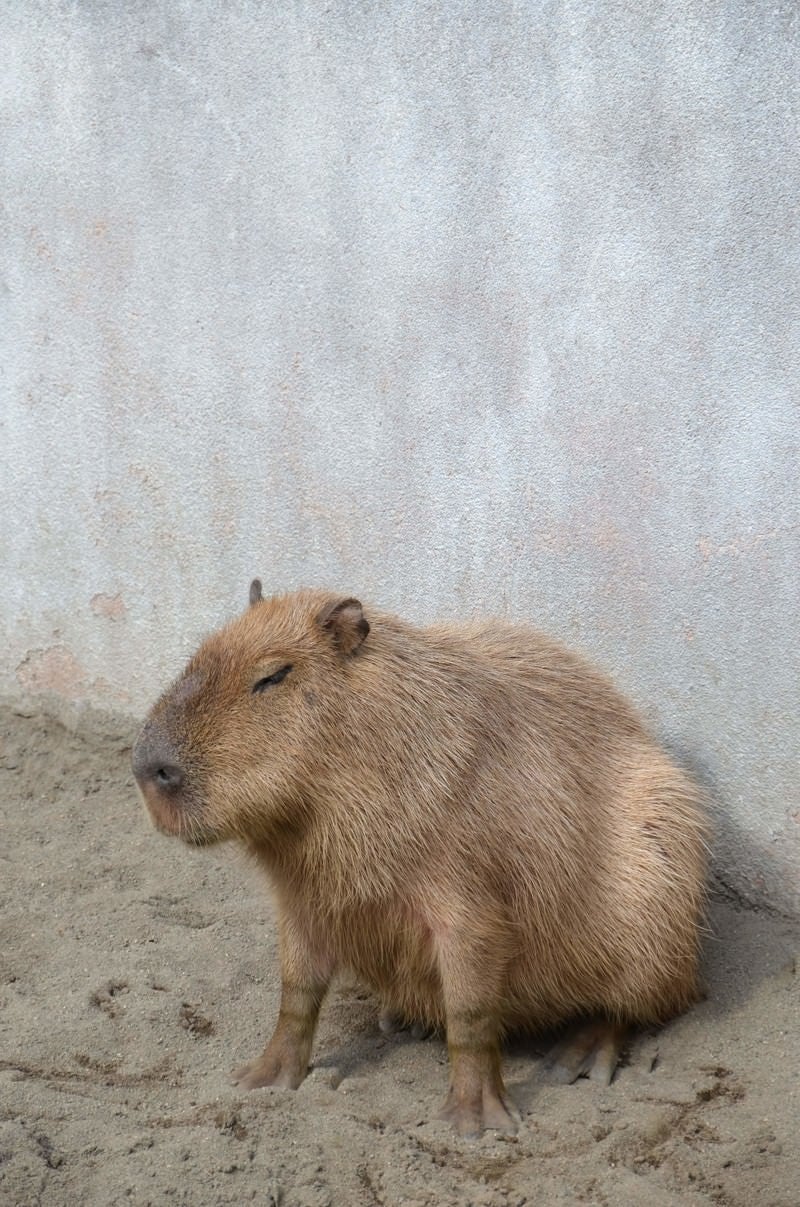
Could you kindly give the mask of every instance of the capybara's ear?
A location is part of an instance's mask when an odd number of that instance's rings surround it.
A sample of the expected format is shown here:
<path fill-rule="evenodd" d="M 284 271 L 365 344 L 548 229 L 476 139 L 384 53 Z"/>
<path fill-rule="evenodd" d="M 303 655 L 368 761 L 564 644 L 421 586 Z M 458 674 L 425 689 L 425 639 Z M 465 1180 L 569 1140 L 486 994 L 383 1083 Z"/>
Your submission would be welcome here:
<path fill-rule="evenodd" d="M 364 615 L 361 603 L 352 597 L 326 605 L 318 617 L 318 622 L 322 628 L 330 632 L 337 649 L 346 656 L 352 654 L 357 650 L 369 633 L 370 626 Z"/>
<path fill-rule="evenodd" d="M 256 578 L 251 581 L 249 592 L 249 603 L 251 607 L 263 599 L 262 590 L 262 584 L 260 579 Z"/>

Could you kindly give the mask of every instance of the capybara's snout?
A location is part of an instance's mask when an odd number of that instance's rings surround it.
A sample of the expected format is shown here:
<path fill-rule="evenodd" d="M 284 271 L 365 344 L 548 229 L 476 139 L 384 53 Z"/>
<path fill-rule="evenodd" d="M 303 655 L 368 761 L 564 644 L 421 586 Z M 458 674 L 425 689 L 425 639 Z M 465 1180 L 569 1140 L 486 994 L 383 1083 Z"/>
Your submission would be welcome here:
<path fill-rule="evenodd" d="M 181 794 L 186 784 L 186 774 L 180 752 L 162 728 L 151 723 L 142 730 L 132 750 L 132 770 L 144 802 L 157 828 L 171 835 L 182 834 L 184 810 Z"/>
<path fill-rule="evenodd" d="M 141 789 L 152 788 L 163 793 L 174 793 L 182 787 L 185 777 L 179 754 L 174 745 L 163 731 L 147 726 L 138 737 L 132 753 L 132 771 Z"/>

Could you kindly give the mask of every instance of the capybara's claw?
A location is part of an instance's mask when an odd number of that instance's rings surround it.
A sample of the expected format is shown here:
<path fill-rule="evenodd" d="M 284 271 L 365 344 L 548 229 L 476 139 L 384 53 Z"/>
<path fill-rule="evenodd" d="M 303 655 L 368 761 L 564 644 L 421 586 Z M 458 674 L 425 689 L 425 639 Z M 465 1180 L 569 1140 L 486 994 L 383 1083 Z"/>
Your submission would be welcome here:
<path fill-rule="evenodd" d="M 295 1089 L 301 1084 L 304 1075 L 298 1073 L 298 1071 L 273 1059 L 260 1057 L 241 1066 L 233 1072 L 231 1079 L 233 1083 L 246 1090 L 268 1087 Z"/>
<path fill-rule="evenodd" d="M 403 1031 L 408 1031 L 413 1039 L 417 1041 L 427 1039 L 433 1034 L 435 1029 L 433 1025 L 420 1021 L 410 1022 L 397 1012 L 387 1009 L 380 1014 L 378 1023 L 380 1032 L 386 1036 L 391 1036 Z"/>
<path fill-rule="evenodd" d="M 402 1017 L 398 1014 L 390 1010 L 385 1010 L 380 1013 L 378 1023 L 379 1029 L 382 1034 L 386 1036 L 391 1036 L 397 1033 L 403 1029 L 404 1023 Z"/>
<path fill-rule="evenodd" d="M 518 1130 L 520 1116 L 517 1110 L 505 1095 L 499 1096 L 488 1085 L 478 1098 L 465 1100 L 457 1097 L 451 1092 L 439 1113 L 439 1118 L 452 1124 L 460 1136 L 466 1139 L 476 1139 L 487 1129 L 497 1130 L 506 1135 L 514 1135 Z"/>
<path fill-rule="evenodd" d="M 550 1075 L 553 1082 L 569 1085 L 583 1075 L 604 1086 L 608 1086 L 613 1078 L 628 1029 L 604 1020 L 584 1026 L 557 1045 L 550 1056 Z"/>

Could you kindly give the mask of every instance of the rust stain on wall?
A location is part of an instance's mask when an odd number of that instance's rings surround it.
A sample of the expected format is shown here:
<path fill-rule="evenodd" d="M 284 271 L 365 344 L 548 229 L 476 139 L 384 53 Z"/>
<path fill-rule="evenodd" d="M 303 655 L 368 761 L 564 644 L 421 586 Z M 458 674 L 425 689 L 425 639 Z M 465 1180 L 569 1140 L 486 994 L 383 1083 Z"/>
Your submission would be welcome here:
<path fill-rule="evenodd" d="M 43 649 L 31 650 L 16 668 L 17 679 L 23 688 L 33 693 L 52 692 L 70 699 L 77 699 L 85 693 L 86 677 L 84 670 L 69 648 L 64 645 L 58 645 Z"/>
<path fill-rule="evenodd" d="M 763 532 L 739 534 L 726 543 L 715 545 L 709 537 L 701 536 L 697 541 L 697 547 L 703 560 L 707 562 L 714 556 L 725 555 L 736 558 L 759 551 L 767 553 L 770 543 L 783 537 L 794 535 L 798 529 L 797 524 L 784 527 L 776 527 Z"/>
<path fill-rule="evenodd" d="M 110 595 L 103 593 L 97 593 L 90 600 L 91 611 L 96 615 L 104 617 L 112 621 L 121 620 L 127 613 L 127 608 L 120 593 Z"/>

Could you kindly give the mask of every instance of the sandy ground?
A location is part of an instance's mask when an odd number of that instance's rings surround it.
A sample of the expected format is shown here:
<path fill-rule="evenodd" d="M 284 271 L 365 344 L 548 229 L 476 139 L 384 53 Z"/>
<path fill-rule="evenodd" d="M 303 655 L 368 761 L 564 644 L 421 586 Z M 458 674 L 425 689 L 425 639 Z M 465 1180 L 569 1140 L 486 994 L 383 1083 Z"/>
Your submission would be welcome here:
<path fill-rule="evenodd" d="M 507 1052 L 506 1080 L 524 1118 L 518 1137 L 462 1141 L 434 1116 L 446 1089 L 446 1055 L 442 1041 L 380 1037 L 374 1001 L 353 983 L 337 985 L 324 1007 L 311 1074 L 298 1092 L 262 1090 L 246 1095 L 228 1083 L 229 1069 L 260 1051 L 276 1012 L 278 981 L 272 911 L 259 874 L 232 847 L 193 852 L 152 832 L 137 801 L 128 766 L 130 736 L 87 724 L 79 735 L 44 717 L 0 712 L 0 1203 L 18 1205 L 171 1204 L 358 1205 L 617 1205 L 719 1204 L 731 1207 L 797 1207 L 800 1203 L 800 988 L 796 971 L 798 925 L 716 900 L 707 950 L 708 1002 L 661 1032 L 638 1037 L 611 1087 L 550 1084 L 541 1043 L 521 1043 Z"/>

